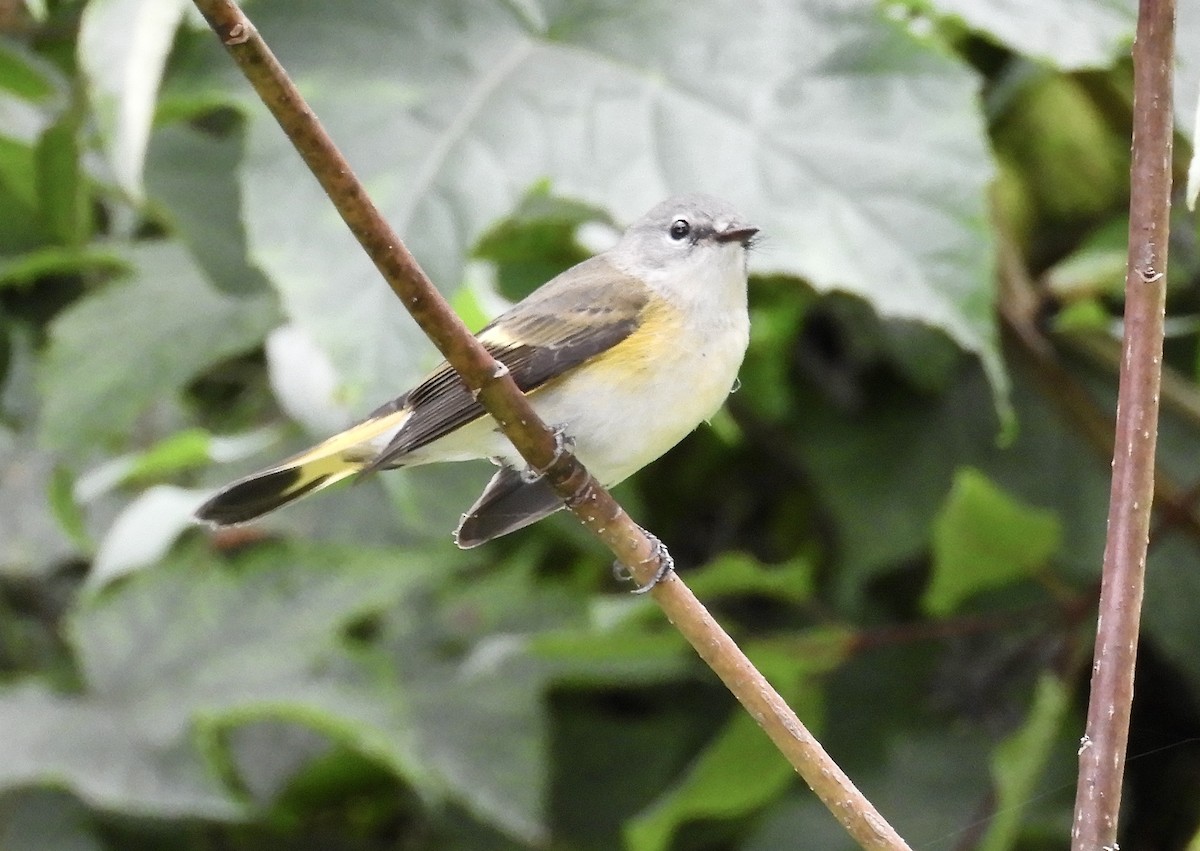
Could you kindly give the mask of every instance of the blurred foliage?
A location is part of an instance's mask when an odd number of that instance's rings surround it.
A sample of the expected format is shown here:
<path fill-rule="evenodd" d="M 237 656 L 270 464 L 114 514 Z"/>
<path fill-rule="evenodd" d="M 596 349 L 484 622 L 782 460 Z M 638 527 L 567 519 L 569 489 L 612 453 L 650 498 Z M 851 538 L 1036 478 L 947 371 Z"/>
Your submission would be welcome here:
<path fill-rule="evenodd" d="M 418 257 L 472 325 L 602 245 L 619 226 L 671 192 L 704 189 L 730 198 L 764 233 L 751 262 L 753 336 L 738 390 L 715 420 L 617 491 L 624 504 L 673 549 L 682 574 L 914 848 L 1066 849 L 1104 531 L 1124 256 L 1134 4 L 1129 0 L 914 0 L 876 4 L 579 0 L 254 0 L 248 11 Z M 841 849 L 851 842 L 652 606 L 612 579 L 605 552 L 565 515 L 468 553 L 454 549 L 448 533 L 485 479 L 483 464 L 392 474 L 304 501 L 253 526 L 216 532 L 191 527 L 187 515 L 212 487 L 304 446 L 401 391 L 436 360 L 211 35 L 184 0 L 0 2 L 0 849 Z M 1175 209 L 1160 480 L 1130 753 L 1123 850 L 1200 847 L 1200 512 L 1194 499 L 1200 479 L 1200 261 L 1195 217 Z M 1200 7 L 1182 3 L 1179 22 L 1178 127 L 1192 128 L 1200 70 Z M 1181 129 L 1178 176 L 1191 148 Z"/>

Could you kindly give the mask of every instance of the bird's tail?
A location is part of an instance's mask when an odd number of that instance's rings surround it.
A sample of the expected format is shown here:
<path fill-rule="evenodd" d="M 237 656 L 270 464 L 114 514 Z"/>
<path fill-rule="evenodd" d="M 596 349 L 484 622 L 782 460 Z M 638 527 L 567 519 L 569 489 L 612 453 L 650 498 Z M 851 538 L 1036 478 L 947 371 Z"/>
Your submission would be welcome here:
<path fill-rule="evenodd" d="M 410 414 L 407 408 L 371 418 L 273 467 L 251 474 L 224 487 L 195 511 L 196 520 L 222 526 L 246 522 L 355 474 L 370 464 L 380 449 L 380 438 L 389 432 L 395 432 Z"/>

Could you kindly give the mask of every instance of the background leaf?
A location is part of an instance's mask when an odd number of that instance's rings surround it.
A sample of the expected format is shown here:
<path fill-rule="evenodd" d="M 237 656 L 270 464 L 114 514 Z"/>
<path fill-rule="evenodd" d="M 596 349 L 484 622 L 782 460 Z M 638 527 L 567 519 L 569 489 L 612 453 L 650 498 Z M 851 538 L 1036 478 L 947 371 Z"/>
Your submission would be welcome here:
<path fill-rule="evenodd" d="M 670 546 L 681 576 L 813 724 L 827 749 L 915 847 L 1066 848 L 1108 494 L 1129 184 L 1131 1 L 843 3 L 815 0 L 595 2 L 468 0 L 255 0 L 247 9 L 400 232 L 473 328 L 562 269 L 612 244 L 621 226 L 672 191 L 724 194 L 763 230 L 750 264 L 751 345 L 727 407 L 616 492 L 628 512 Z M 448 533 L 490 473 L 486 462 L 395 471 L 300 501 L 253 524 L 217 530 L 184 525 L 201 493 L 299 451 L 403 390 L 438 357 L 381 284 L 216 39 L 185 2 L 87 1 L 13 6 L 0 45 L 0 820 L 0 849 L 290 851 L 672 848 L 850 848 L 850 841 L 651 604 L 611 578 L 610 557 L 564 513 L 468 553 L 453 548 Z M 1200 654 L 1200 517 L 1191 498 L 1200 477 L 1200 255 L 1195 218 L 1176 205 L 1173 216 L 1160 464 L 1120 845 L 1183 851 L 1200 817 Z M 1178 8 L 1177 171 L 1183 173 L 1200 79 L 1200 4 Z"/>
<path fill-rule="evenodd" d="M 223 819 L 244 817 L 246 808 L 213 771 L 219 727 L 250 717 L 275 715 L 304 720 L 335 735 L 347 729 L 332 719 L 354 715 L 377 726 L 373 736 L 360 727 L 354 743 L 373 755 L 403 766 L 412 758 L 402 737 L 382 733 L 402 707 L 374 684 L 335 639 L 331 628 L 396 600 L 420 575 L 413 569 L 396 571 L 392 555 L 310 550 L 302 555 L 275 548 L 241 560 L 249 582 L 243 582 L 194 549 L 162 564 L 161 569 L 81 608 L 70 629 L 79 661 L 80 693 L 60 694 L 32 682 L 0 692 L 0 716 L 10 733 L 2 747 L 0 786 L 59 783 L 93 806 L 168 817 L 195 816 Z M 309 567 L 299 571 L 291 567 L 301 560 Z M 203 581 L 188 580 L 198 570 Z"/>
<path fill-rule="evenodd" d="M 959 18 L 970 27 L 986 32 L 999 43 L 1064 70 L 1076 70 L 1107 66 L 1129 47 L 1136 19 L 1136 4 L 1130 0 L 1091 0 L 1042 3 L 1015 0 L 993 3 L 976 0 L 929 0 L 928 4 L 939 13 Z"/>
<path fill-rule="evenodd" d="M 935 614 L 946 614 L 974 595 L 1030 576 L 1053 556 L 1061 544 L 1061 530 L 1053 514 L 1017 504 L 997 489 L 979 471 L 964 469 L 957 473 L 949 496 L 933 527 L 933 574 L 923 600 L 926 609 Z"/>
<path fill-rule="evenodd" d="M 625 223 L 671 192 L 705 190 L 728 196 L 769 236 L 755 267 L 803 275 L 823 289 L 841 288 L 865 297 L 881 313 L 929 322 L 984 359 L 1000 392 L 1004 385 L 990 314 L 991 249 L 983 201 L 993 169 L 973 110 L 978 82 L 969 71 L 868 10 L 821 5 L 712 3 L 704 14 L 682 16 L 667 2 L 644 3 L 626 13 L 554 3 L 524 8 L 462 1 L 416 7 L 346 3 L 338 20 L 326 18 L 324 3 L 293 3 L 282 16 L 264 5 L 258 21 L 392 222 L 433 277 L 448 292 L 458 285 L 468 248 L 537 181 L 548 179 L 556 192 L 611 211 Z M 284 293 L 285 310 L 329 352 L 361 410 L 416 376 L 416 330 L 394 308 L 386 291 L 333 216 L 291 219 L 287 211 L 319 204 L 320 191 L 288 152 L 273 122 L 257 116 L 251 123 L 244 177 L 251 252 Z M 372 110 L 348 109 L 338 91 L 371 91 Z M 351 39 L 367 62 L 346 61 L 334 45 Z M 313 28 L 325 30 L 327 51 L 310 49 Z M 381 371 L 382 364 L 409 364 L 407 372 Z M 426 32 L 453 32 L 453 38 L 428 39 Z"/>
<path fill-rule="evenodd" d="M 242 299 L 216 293 L 179 244 L 146 242 L 130 250 L 128 258 L 134 270 L 129 280 L 117 281 L 76 304 L 56 320 L 42 378 L 44 396 L 43 433 L 47 445 L 76 452 L 122 434 L 155 403 L 168 402 L 182 384 L 215 362 L 253 349 L 279 320 L 271 298 Z"/>
<path fill-rule="evenodd" d="M 89 83 L 89 92 L 112 173 L 118 185 L 136 202 L 143 196 L 142 175 L 144 158 L 154 113 L 155 98 L 161 74 L 177 28 L 184 12 L 186 0 L 90 0 L 80 22 L 79 61 Z"/>

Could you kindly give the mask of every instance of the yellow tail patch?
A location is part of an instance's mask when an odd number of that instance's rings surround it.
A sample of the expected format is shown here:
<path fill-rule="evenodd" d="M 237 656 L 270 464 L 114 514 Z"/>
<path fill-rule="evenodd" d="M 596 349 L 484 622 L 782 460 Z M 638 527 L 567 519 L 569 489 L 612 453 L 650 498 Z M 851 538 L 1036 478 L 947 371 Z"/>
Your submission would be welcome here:
<path fill-rule="evenodd" d="M 246 522 L 312 492 L 323 489 L 363 469 L 383 447 L 380 438 L 399 429 L 411 413 L 404 409 L 362 422 L 279 464 L 236 481 L 221 490 L 197 510 L 196 518 L 219 525 Z"/>

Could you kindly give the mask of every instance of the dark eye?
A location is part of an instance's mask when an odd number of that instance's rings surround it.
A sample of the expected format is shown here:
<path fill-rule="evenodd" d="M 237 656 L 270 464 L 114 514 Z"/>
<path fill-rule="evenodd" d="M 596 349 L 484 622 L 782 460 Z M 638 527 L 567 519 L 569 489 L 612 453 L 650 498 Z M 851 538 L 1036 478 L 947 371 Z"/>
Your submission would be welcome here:
<path fill-rule="evenodd" d="M 685 219 L 677 219 L 672 224 L 669 231 L 672 238 L 676 240 L 680 240 L 686 237 L 691 231 L 690 225 Z"/>

